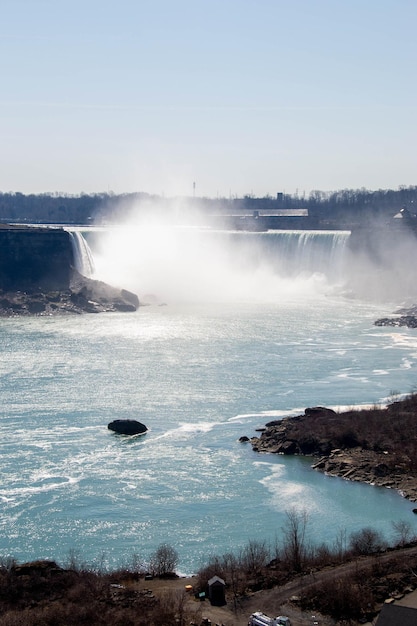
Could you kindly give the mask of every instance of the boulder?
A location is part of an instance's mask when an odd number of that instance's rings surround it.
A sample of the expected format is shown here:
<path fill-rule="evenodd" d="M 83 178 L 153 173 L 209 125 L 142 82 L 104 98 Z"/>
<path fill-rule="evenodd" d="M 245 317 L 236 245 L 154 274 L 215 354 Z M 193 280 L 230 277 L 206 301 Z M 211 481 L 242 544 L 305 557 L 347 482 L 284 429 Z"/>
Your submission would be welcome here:
<path fill-rule="evenodd" d="M 123 419 L 115 420 L 108 424 L 108 429 L 109 429 L 119 434 L 130 435 L 141 434 L 145 433 L 148 429 L 145 425 L 135 420 Z"/>
<path fill-rule="evenodd" d="M 332 409 L 325 407 L 318 406 L 316 407 L 310 407 L 305 409 L 305 415 L 309 417 L 315 417 L 332 416 L 336 415 L 336 412 Z"/>

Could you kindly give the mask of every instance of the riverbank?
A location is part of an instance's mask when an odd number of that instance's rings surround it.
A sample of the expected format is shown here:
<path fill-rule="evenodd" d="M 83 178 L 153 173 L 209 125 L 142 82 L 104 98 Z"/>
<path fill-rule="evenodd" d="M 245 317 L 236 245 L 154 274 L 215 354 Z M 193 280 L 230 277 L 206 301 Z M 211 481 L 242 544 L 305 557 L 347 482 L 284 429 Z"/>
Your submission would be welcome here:
<path fill-rule="evenodd" d="M 370 409 L 354 410 L 339 413 L 324 407 L 307 408 L 304 415 L 286 418 L 282 420 L 268 423 L 260 436 L 251 439 L 253 449 L 259 452 L 311 456 L 314 460 L 312 467 L 327 474 L 398 490 L 405 497 L 411 501 L 417 501 L 417 440 L 416 436 L 417 406 L 417 395 L 413 394 L 404 399 L 393 403 L 384 408 L 374 407 Z"/>
<path fill-rule="evenodd" d="M 413 545 L 345 560 L 325 567 L 306 568 L 303 572 L 291 574 L 279 583 L 256 590 L 246 587 L 243 594 L 235 595 L 235 579 L 230 572 L 225 576 L 226 588 L 226 602 L 220 606 L 211 603 L 209 599 L 200 595 L 201 588 L 198 576 L 185 578 L 173 575 L 160 578 L 126 570 L 104 573 L 90 571 L 84 568 L 64 569 L 52 561 L 37 561 L 20 565 L 5 561 L 0 569 L 0 610 L 3 626 L 14 626 L 18 623 L 33 626 L 43 623 L 52 623 L 57 626 L 74 626 L 87 621 L 91 626 L 122 625 L 142 626 L 146 623 L 153 626 L 165 626 L 169 624 L 204 626 L 209 624 L 223 626 L 247 626 L 249 615 L 260 610 L 271 616 L 282 614 L 290 617 L 292 626 L 308 626 L 316 622 L 323 626 L 339 626 L 364 624 L 367 617 L 370 625 L 386 602 L 416 608 L 416 585 L 414 572 L 417 562 L 417 546 Z M 335 597 L 345 593 L 345 601 L 338 606 Z M 356 609 L 365 598 L 366 602 L 361 610 Z M 342 613 L 338 617 L 332 613 Z"/>

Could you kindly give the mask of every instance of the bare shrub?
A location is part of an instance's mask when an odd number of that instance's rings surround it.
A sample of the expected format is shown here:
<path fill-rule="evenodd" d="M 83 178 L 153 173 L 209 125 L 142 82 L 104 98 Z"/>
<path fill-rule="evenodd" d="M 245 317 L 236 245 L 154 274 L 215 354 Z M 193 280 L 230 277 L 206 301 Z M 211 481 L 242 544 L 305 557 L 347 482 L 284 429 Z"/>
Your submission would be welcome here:
<path fill-rule="evenodd" d="M 320 583 L 309 589 L 303 595 L 301 601 L 301 606 L 303 610 L 308 610 L 313 609 L 330 616 L 337 620 L 356 620 L 361 619 L 372 611 L 375 603 L 372 592 L 364 585 L 357 582 L 354 577 L 344 577 L 342 580 L 334 579 Z"/>
<path fill-rule="evenodd" d="M 160 601 L 152 616 L 152 622 L 153 626 L 167 626 L 171 624 L 178 626 L 184 626 L 189 623 L 192 617 L 195 617 L 195 613 L 190 613 L 186 608 L 187 600 L 188 598 L 186 593 L 183 589 L 182 591 L 172 591 L 166 592 L 161 596 Z"/>
<path fill-rule="evenodd" d="M 374 554 L 381 551 L 386 548 L 387 544 L 383 537 L 382 533 L 370 527 L 365 527 L 358 531 L 351 534 L 349 542 L 352 552 L 357 555 L 367 555 Z"/>
<path fill-rule="evenodd" d="M 395 532 L 395 545 L 401 547 L 406 545 L 414 538 L 410 522 L 403 520 L 399 520 L 397 521 L 393 521 L 392 524 L 393 529 Z"/>
<path fill-rule="evenodd" d="M 10 571 L 17 564 L 15 559 L 9 556 L 3 556 L 5 557 L 0 557 L 0 570 Z"/>
<path fill-rule="evenodd" d="M 64 567 L 67 569 L 73 570 L 77 572 L 87 571 L 89 569 L 87 564 L 82 558 L 80 551 L 70 547 L 66 561 L 64 563 Z"/>
<path fill-rule="evenodd" d="M 323 567 L 334 561 L 334 554 L 326 543 L 322 543 L 313 549 L 313 553 L 310 558 L 312 562 L 319 567 Z"/>

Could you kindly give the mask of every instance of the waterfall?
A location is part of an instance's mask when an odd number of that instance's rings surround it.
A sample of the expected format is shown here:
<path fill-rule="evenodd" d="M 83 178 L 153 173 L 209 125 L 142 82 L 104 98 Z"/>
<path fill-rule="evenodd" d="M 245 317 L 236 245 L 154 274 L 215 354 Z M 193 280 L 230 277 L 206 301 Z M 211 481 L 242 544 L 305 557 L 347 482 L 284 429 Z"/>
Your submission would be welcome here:
<path fill-rule="evenodd" d="M 310 275 L 318 273 L 325 275 L 330 282 L 343 280 L 344 276 L 347 243 L 351 232 L 343 231 L 277 231 L 268 233 L 269 237 L 263 239 L 266 246 L 266 254 L 278 273 L 289 278 L 294 278 L 300 275 Z"/>
<path fill-rule="evenodd" d="M 350 233 L 346 231 L 280 231 L 252 232 L 217 230 L 142 224 L 133 224 L 99 233 L 95 241 L 96 277 L 111 284 L 122 284 L 145 299 L 150 294 L 152 298 L 164 302 L 182 301 L 235 302 L 249 299 L 263 301 L 295 295 L 305 296 L 309 293 L 321 293 L 329 287 L 340 287 L 345 280 L 345 254 Z"/>
<path fill-rule="evenodd" d="M 81 274 L 89 279 L 94 273 L 95 269 L 93 256 L 87 242 L 81 233 L 77 231 L 68 231 L 71 239 L 75 269 Z"/>
<path fill-rule="evenodd" d="M 281 230 L 262 233 L 232 233 L 230 242 L 234 251 L 232 255 L 238 253 L 239 257 L 245 259 L 245 267 L 249 271 L 267 264 L 275 274 L 283 278 L 292 279 L 311 276 L 315 274 L 323 274 L 329 282 L 341 282 L 344 278 L 346 254 L 350 231 L 305 231 L 297 230 L 287 231 Z"/>

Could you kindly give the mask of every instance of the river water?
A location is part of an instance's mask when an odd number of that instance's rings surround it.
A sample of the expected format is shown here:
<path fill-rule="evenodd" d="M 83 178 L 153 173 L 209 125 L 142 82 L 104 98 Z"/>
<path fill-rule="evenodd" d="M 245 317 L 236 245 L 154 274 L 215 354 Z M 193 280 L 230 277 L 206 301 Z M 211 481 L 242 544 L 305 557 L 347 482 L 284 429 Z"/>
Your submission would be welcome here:
<path fill-rule="evenodd" d="M 415 525 L 411 504 L 393 491 L 327 477 L 310 469 L 310 460 L 254 453 L 250 445 L 237 442 L 241 435 L 253 436 L 268 420 L 303 412 L 306 406 L 322 405 L 336 407 L 383 403 L 395 394 L 413 391 L 416 380 L 417 338 L 415 329 L 374 327 L 373 320 L 390 313 L 395 303 L 354 298 L 345 286 L 347 234 L 211 233 L 192 230 L 152 229 L 107 229 L 86 233 L 95 258 L 97 277 L 136 291 L 145 305 L 135 313 L 1 320 L 1 412 L 0 555 L 11 555 L 20 561 L 38 558 L 53 558 L 62 564 L 75 552 L 83 562 L 111 567 L 129 563 L 135 553 L 145 561 L 162 541 L 175 545 L 180 557 L 179 570 L 191 574 L 211 556 L 239 549 L 250 539 L 279 540 L 287 511 L 294 507 L 308 511 L 310 541 L 332 543 L 340 531 L 352 532 L 370 524 L 391 538 L 392 522 L 404 519 Z M 128 438 L 111 433 L 106 425 L 115 418 L 139 419 L 150 428 L 146 435 Z"/>

